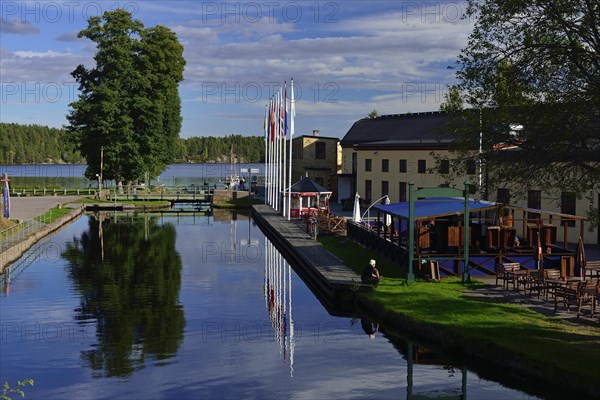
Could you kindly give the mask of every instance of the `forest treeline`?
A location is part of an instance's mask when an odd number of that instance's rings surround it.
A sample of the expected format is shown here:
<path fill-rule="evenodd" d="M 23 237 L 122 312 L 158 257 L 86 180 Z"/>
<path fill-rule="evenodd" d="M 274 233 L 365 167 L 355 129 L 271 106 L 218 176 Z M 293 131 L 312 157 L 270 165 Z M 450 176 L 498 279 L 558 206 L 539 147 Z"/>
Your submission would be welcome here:
<path fill-rule="evenodd" d="M 38 125 L 26 125 L 11 123 L 0 123 L 0 164 L 28 164 L 85 163 L 85 160 L 77 150 L 75 144 L 69 142 L 65 130 Z M 197 163 L 230 162 L 232 151 L 238 163 L 256 163 L 264 160 L 264 138 L 260 136 L 229 135 L 222 137 L 204 137 L 178 138 L 178 143 L 175 162 L 193 162 Z"/>

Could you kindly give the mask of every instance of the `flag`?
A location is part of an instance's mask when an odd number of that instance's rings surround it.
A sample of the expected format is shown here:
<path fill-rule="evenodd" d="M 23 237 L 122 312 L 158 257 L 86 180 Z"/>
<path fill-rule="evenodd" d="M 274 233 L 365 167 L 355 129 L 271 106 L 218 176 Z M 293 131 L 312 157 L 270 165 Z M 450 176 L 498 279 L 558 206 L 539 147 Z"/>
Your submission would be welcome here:
<path fill-rule="evenodd" d="M 284 82 L 284 136 L 287 136 L 288 128 L 288 118 L 289 108 L 287 92 L 287 84 L 288 83 Z"/>
<path fill-rule="evenodd" d="M 280 136 L 286 136 L 285 127 L 285 108 L 283 95 L 283 91 L 280 91 L 279 96 L 279 104 L 280 106 L 279 111 L 279 115 L 280 121 L 279 119 L 280 127 Z"/>
<path fill-rule="evenodd" d="M 270 102 L 271 108 L 270 129 L 271 141 L 275 141 L 275 102 L 273 97 Z"/>
<path fill-rule="evenodd" d="M 4 183 L 3 192 L 4 213 L 3 214 L 5 218 L 9 218 L 10 216 L 10 193 L 9 186 L 8 181 L 9 183 L 8 175 L 4 173 L 4 179 L 0 180 Z"/>

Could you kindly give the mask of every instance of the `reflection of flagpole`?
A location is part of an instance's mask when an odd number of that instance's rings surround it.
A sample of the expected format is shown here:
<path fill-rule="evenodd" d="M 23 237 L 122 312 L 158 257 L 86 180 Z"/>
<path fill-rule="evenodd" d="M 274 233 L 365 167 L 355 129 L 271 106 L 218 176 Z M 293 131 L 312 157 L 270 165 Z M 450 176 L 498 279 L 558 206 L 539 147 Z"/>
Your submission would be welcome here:
<path fill-rule="evenodd" d="M 288 299 L 289 305 L 288 318 L 290 326 L 289 327 L 289 334 L 290 364 L 290 377 L 293 377 L 293 372 L 294 350 L 294 342 L 293 344 L 294 336 L 294 329 L 292 315 L 292 282 L 291 280 L 292 276 L 291 271 L 291 267 L 288 263 L 288 283 L 289 287 L 288 291 L 289 301 Z"/>

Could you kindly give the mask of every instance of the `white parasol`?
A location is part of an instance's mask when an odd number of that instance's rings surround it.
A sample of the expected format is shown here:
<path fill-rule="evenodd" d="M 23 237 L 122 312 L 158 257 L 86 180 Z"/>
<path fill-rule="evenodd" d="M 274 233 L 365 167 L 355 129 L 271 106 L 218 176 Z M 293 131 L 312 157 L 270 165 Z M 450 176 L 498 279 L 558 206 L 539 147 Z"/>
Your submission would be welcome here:
<path fill-rule="evenodd" d="M 392 223 L 392 218 L 391 214 L 386 214 L 385 221 L 385 225 L 389 227 Z M 387 205 L 391 203 L 390 202 L 389 196 L 386 196 L 385 200 L 385 204 Z"/>
<path fill-rule="evenodd" d="M 352 221 L 356 223 L 360 223 L 362 219 L 361 220 L 360 203 L 360 197 L 358 193 L 359 192 L 356 192 L 355 197 L 354 207 L 352 217 Z"/>

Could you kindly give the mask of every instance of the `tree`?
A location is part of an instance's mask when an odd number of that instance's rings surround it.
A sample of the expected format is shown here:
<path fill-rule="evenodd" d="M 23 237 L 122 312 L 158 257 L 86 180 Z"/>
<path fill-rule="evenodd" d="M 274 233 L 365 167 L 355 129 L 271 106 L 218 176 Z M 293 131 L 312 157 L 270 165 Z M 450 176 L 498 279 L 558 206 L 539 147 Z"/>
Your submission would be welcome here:
<path fill-rule="evenodd" d="M 450 112 L 454 112 L 463 110 L 463 101 L 459 90 L 457 86 L 453 84 L 445 95 L 445 102 L 440 105 L 440 111 Z"/>
<path fill-rule="evenodd" d="M 88 164 L 85 174 L 88 179 L 94 179 L 100 171 L 101 148 L 103 148 L 103 179 L 113 179 L 118 182 L 139 180 L 146 172 L 156 177 L 174 158 L 181 122 L 178 84 L 182 81 L 185 62 L 183 58 L 183 48 L 172 31 L 162 26 L 146 29 L 140 20 L 133 20 L 129 11 L 117 10 L 89 18 L 87 29 L 80 31 L 78 37 L 85 37 L 96 43 L 95 67 L 89 70 L 80 64 L 72 73 L 79 85 L 80 94 L 78 100 L 70 104 L 72 109 L 67 117 L 70 124 L 67 129 Z"/>
<path fill-rule="evenodd" d="M 502 184 L 520 193 L 528 187 L 540 187 L 575 193 L 579 196 L 588 195 L 600 184 L 600 60 L 598 53 L 600 46 L 600 5 L 597 1 L 577 0 L 567 2 L 559 0 L 468 0 L 467 17 L 476 18 L 474 29 L 459 57 L 457 70 L 458 88 L 473 110 L 464 113 L 450 124 L 451 130 L 462 150 L 460 156 L 464 159 L 482 157 L 490 171 L 490 184 Z M 480 134 L 483 139 L 483 152 L 479 155 L 477 150 Z M 510 127 L 521 126 L 519 131 Z"/>
<path fill-rule="evenodd" d="M 379 115 L 377 110 L 375 109 L 374 109 L 368 114 L 368 118 L 377 118 Z"/>

